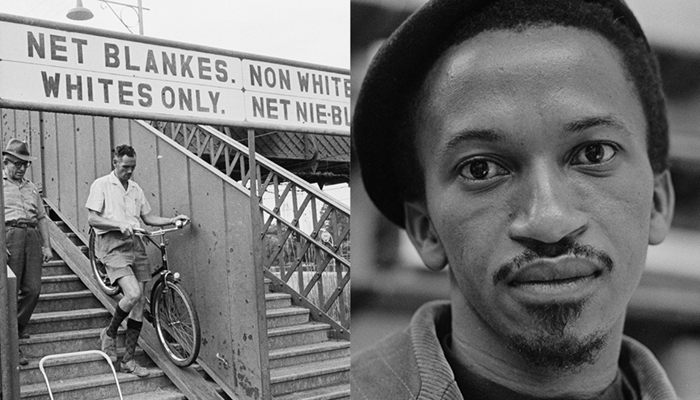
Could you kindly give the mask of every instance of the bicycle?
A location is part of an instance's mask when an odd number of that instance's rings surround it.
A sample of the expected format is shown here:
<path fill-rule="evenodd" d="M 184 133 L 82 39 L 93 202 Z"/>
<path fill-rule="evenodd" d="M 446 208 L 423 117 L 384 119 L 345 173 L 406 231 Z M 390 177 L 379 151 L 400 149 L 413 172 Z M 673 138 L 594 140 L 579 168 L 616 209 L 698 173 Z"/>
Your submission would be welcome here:
<path fill-rule="evenodd" d="M 134 234 L 146 239 L 158 247 L 161 253 L 162 265 L 152 273 L 153 284 L 144 309 L 144 318 L 152 324 L 156 330 L 161 345 L 172 362 L 181 367 L 189 366 L 197 359 L 201 344 L 201 332 L 198 317 L 192 300 L 180 283 L 180 273 L 169 270 L 164 234 L 180 229 L 186 225 L 189 221 L 183 224 L 178 224 L 173 228 L 160 229 L 152 232 L 139 228 L 134 229 Z M 118 285 L 112 283 L 107 276 L 105 266 L 95 256 L 95 231 L 90 228 L 89 247 L 89 257 L 93 273 L 101 289 L 107 294 L 111 296 L 118 294 L 121 290 Z M 152 236 L 160 236 L 160 241 L 153 240 Z"/>

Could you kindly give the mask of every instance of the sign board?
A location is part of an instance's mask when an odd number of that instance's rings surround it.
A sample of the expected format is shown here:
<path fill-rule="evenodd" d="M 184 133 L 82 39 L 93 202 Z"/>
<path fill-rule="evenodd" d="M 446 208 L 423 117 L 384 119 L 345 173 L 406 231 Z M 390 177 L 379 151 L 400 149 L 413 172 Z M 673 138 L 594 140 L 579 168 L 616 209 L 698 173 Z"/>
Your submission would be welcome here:
<path fill-rule="evenodd" d="M 167 120 L 346 135 L 350 133 L 350 76 L 347 71 L 145 37 L 122 34 L 8 15 L 0 14 L 0 106 L 157 120 Z"/>

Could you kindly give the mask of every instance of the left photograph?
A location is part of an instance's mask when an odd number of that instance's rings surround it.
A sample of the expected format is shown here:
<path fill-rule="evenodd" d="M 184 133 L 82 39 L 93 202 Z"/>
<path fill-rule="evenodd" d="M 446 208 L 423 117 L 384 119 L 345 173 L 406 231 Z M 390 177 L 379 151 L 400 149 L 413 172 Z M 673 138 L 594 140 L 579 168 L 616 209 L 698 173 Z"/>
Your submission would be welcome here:
<path fill-rule="evenodd" d="M 349 399 L 351 324 L 350 146 L 351 92 L 350 59 L 350 0 L 235 1 L 136 0 L 8 0 L 0 8 L 0 128 L 4 179 L 1 247 L 0 298 L 0 399 L 129 399 L 134 400 Z"/>

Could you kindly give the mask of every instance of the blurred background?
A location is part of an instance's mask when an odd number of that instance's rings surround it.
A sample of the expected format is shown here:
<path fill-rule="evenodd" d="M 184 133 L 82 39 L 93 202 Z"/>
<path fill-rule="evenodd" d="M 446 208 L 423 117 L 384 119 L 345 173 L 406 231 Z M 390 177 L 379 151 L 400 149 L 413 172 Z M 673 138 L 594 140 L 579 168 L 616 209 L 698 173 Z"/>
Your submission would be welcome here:
<path fill-rule="evenodd" d="M 679 395 L 686 400 L 700 400 L 700 0 L 625 0 L 638 18 L 659 60 L 670 121 L 672 174 L 676 193 L 676 208 L 671 233 L 662 245 L 650 247 L 642 281 L 629 306 L 625 333 L 641 341 L 654 352 L 665 368 Z M 359 351 L 394 331 L 405 328 L 416 308 L 428 300 L 447 298 L 448 279 L 447 272 L 432 272 L 425 267 L 405 235 L 379 213 L 366 195 L 355 162 L 351 177 L 352 199 L 353 261 L 352 352 Z M 401 22 L 425 1 L 421 0 L 351 0 L 351 65 L 354 102 L 369 62 L 380 45 Z"/>

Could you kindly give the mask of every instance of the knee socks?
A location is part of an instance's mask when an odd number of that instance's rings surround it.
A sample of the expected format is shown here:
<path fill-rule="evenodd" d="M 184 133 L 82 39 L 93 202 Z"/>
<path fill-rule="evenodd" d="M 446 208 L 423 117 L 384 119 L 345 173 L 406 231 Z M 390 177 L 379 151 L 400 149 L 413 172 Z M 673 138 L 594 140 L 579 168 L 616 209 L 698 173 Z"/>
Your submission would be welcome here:
<path fill-rule="evenodd" d="M 127 319 L 127 328 L 125 340 L 125 353 L 122 360 L 122 363 L 126 363 L 133 359 L 134 354 L 135 350 L 141 330 L 142 326 L 142 322 L 131 319 Z"/>
<path fill-rule="evenodd" d="M 122 310 L 118 303 L 114 315 L 108 328 L 106 332 L 107 335 L 112 338 L 116 338 L 118 329 L 124 319 L 128 316 L 129 312 Z"/>

